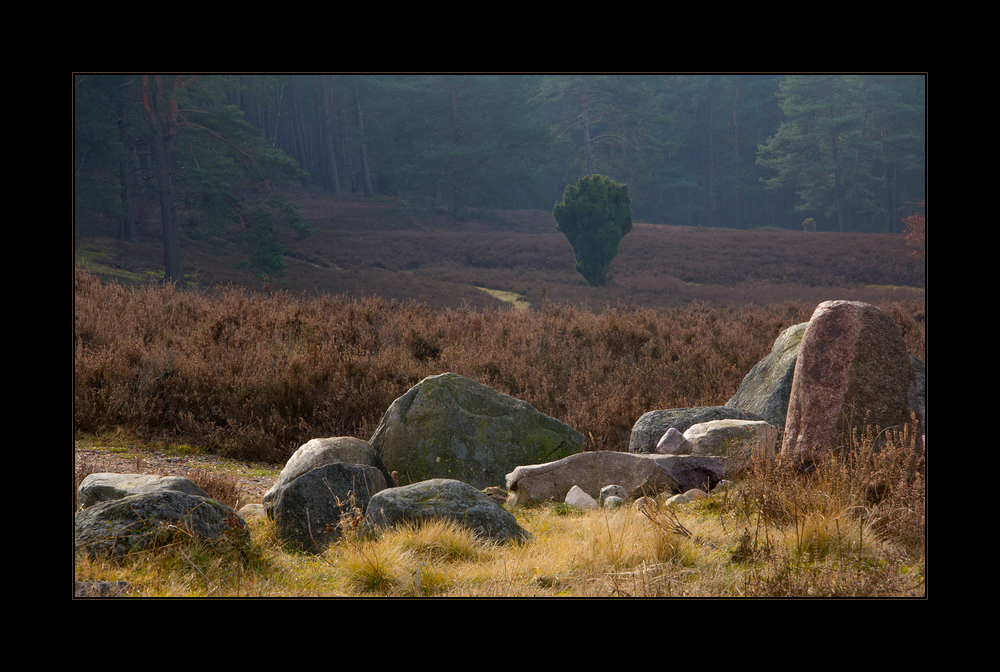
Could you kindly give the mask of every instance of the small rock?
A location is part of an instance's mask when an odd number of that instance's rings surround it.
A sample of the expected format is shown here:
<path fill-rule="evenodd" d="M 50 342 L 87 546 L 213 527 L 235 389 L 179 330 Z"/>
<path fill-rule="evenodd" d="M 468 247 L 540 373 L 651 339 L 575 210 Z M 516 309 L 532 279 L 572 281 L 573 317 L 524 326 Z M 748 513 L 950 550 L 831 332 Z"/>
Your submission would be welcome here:
<path fill-rule="evenodd" d="M 606 504 L 606 499 L 613 496 L 623 500 L 627 497 L 627 495 L 623 487 L 619 485 L 607 485 L 601 489 L 599 497 L 599 502 L 602 506 Z"/>
<path fill-rule="evenodd" d="M 131 584 L 126 581 L 119 581 L 115 582 L 107 581 L 74 581 L 74 597 L 116 597 L 128 595 L 131 590 Z"/>
<path fill-rule="evenodd" d="M 664 434 L 656 446 L 656 452 L 660 454 L 675 455 L 688 455 L 692 454 L 693 446 L 678 429 L 671 427 Z"/>
<path fill-rule="evenodd" d="M 613 510 L 618 508 L 624 505 L 626 501 L 622 498 L 617 496 L 610 496 L 605 498 L 603 502 L 603 507 L 606 509 Z"/>
<path fill-rule="evenodd" d="M 639 498 L 634 502 L 633 507 L 635 510 L 640 512 L 644 509 L 648 511 L 655 511 L 659 506 L 659 502 L 654 497 L 644 496 Z"/>
<path fill-rule="evenodd" d="M 571 487 L 564 500 L 567 505 L 583 509 L 594 509 L 599 508 L 599 504 L 588 494 L 578 486 L 575 485 Z"/>

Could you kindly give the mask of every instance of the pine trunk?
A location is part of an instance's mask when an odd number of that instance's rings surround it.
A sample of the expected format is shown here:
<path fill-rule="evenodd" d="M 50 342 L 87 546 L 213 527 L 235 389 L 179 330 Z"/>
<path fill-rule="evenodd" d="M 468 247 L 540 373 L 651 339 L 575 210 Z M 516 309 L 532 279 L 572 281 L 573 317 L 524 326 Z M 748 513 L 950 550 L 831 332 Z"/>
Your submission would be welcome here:
<path fill-rule="evenodd" d="M 318 76 L 318 88 L 320 92 L 322 118 L 323 120 L 322 133 L 329 172 L 328 187 L 338 199 L 342 197 L 334 148 L 334 135 L 333 131 L 334 125 L 330 98 L 333 94 L 333 75 L 327 75 L 326 77 Z"/>
<path fill-rule="evenodd" d="M 360 98 L 355 90 L 355 102 L 358 128 L 360 139 L 361 161 L 361 165 L 363 173 L 363 181 L 365 197 L 374 197 L 374 191 L 370 177 L 365 136 L 364 133 L 362 115 L 362 107 Z"/>

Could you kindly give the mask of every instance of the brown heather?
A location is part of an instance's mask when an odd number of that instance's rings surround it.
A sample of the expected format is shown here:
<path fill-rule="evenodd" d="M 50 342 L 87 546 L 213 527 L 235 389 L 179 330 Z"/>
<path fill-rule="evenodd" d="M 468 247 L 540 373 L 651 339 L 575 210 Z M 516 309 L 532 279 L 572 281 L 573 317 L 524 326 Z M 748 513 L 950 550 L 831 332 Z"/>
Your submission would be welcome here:
<path fill-rule="evenodd" d="M 368 439 L 391 402 L 425 376 L 453 371 L 517 397 L 585 433 L 587 450 L 626 450 L 632 424 L 648 410 L 725 404 L 752 366 L 768 353 L 776 336 L 786 327 L 808 320 L 818 301 L 792 300 L 767 305 L 694 303 L 646 309 L 622 303 L 599 312 L 534 296 L 531 311 L 489 307 L 431 307 L 422 303 L 379 298 L 254 292 L 234 285 L 203 293 L 160 284 L 131 288 L 103 282 L 78 267 L 75 272 L 74 341 L 74 417 L 76 431 L 97 434 L 119 428 L 148 440 L 200 445 L 226 457 L 280 463 L 310 438 L 342 435 Z M 926 318 L 923 301 L 876 302 L 901 326 L 909 353 L 925 359 Z"/>

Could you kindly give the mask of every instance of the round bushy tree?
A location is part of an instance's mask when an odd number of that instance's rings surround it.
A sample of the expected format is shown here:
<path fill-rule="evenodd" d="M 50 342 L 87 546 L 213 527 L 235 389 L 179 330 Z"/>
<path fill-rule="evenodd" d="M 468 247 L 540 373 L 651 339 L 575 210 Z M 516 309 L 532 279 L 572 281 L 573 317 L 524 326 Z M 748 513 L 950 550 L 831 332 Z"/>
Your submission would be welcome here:
<path fill-rule="evenodd" d="M 607 283 L 609 266 L 617 254 L 620 241 L 632 228 L 631 203 L 627 184 L 620 184 L 603 175 L 584 176 L 574 185 L 567 186 L 562 202 L 555 205 L 553 213 L 559 231 L 565 234 L 575 253 L 577 271 L 586 279 L 590 286 L 602 286 Z"/>

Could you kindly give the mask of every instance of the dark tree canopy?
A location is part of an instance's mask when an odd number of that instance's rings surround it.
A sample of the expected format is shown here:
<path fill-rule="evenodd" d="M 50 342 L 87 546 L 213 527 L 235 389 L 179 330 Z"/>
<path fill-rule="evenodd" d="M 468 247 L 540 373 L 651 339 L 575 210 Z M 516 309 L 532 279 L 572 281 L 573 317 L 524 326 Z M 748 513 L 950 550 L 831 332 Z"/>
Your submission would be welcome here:
<path fill-rule="evenodd" d="M 584 176 L 574 185 L 567 186 L 562 202 L 555 205 L 553 213 L 559 231 L 565 234 L 574 250 L 576 261 L 575 267 L 591 286 L 602 286 L 606 284 L 611 263 L 617 254 L 620 241 L 632 228 L 631 202 L 627 185 L 618 183 L 603 175 Z"/>

